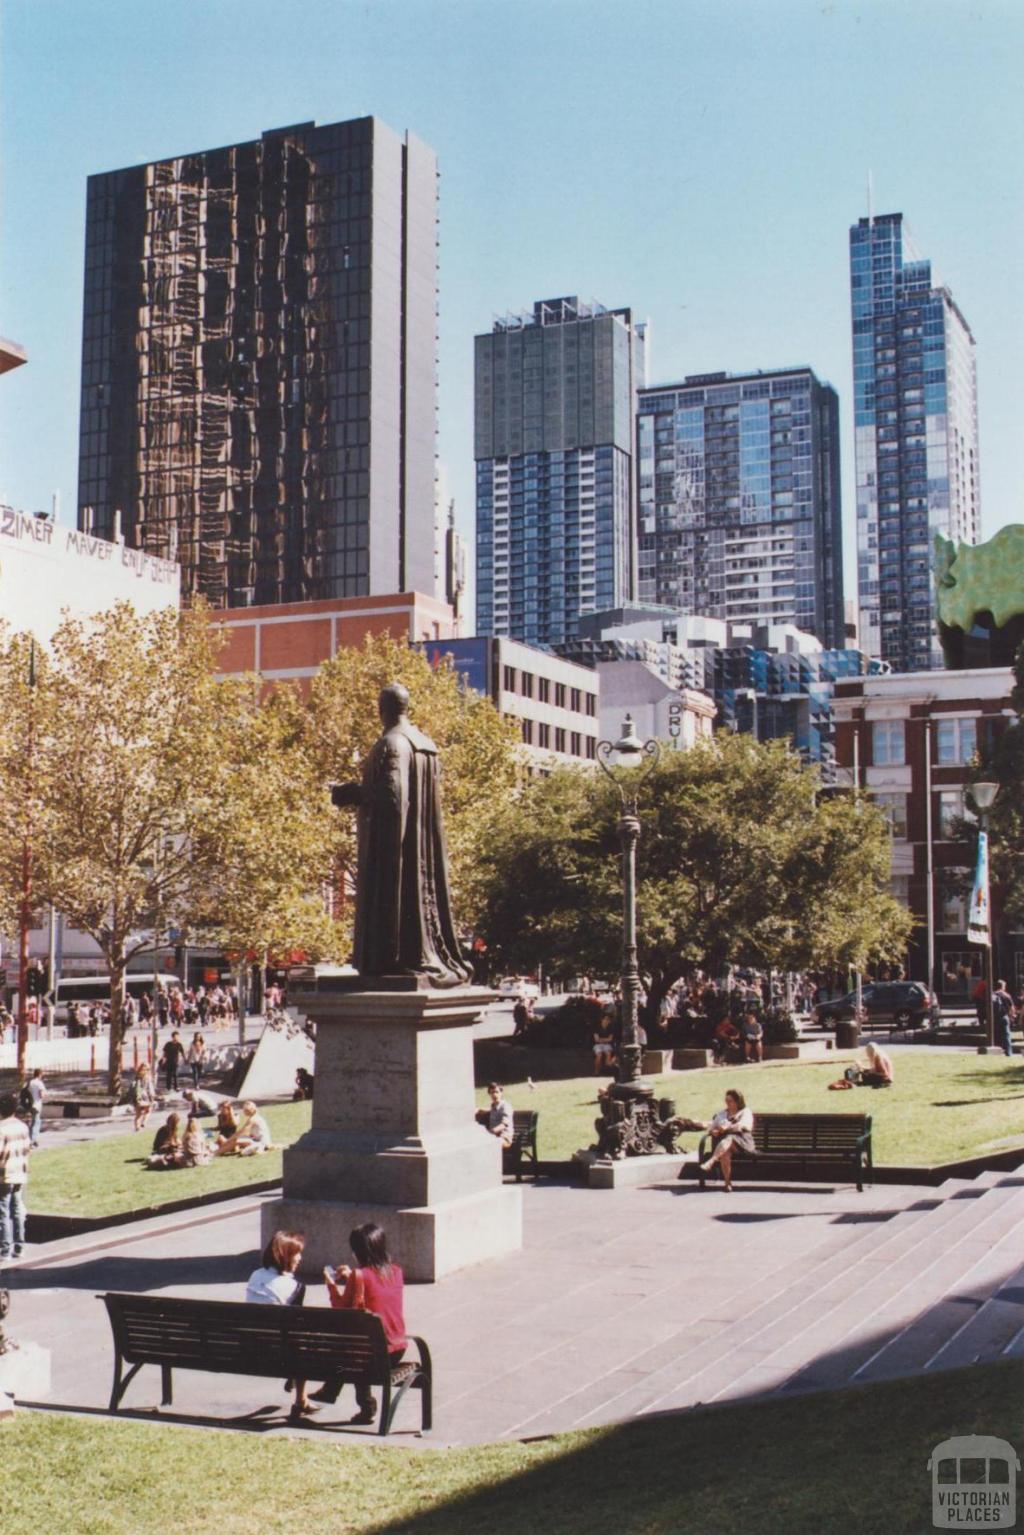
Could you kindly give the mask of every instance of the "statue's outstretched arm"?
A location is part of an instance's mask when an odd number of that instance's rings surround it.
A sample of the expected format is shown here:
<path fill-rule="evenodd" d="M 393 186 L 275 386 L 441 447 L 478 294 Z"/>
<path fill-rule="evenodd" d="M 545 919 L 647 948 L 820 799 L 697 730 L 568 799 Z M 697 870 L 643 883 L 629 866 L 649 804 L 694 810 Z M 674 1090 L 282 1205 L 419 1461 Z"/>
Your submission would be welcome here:
<path fill-rule="evenodd" d="M 359 808 L 364 802 L 364 792 L 361 784 L 354 782 L 336 783 L 330 786 L 332 804 L 339 808 Z"/>

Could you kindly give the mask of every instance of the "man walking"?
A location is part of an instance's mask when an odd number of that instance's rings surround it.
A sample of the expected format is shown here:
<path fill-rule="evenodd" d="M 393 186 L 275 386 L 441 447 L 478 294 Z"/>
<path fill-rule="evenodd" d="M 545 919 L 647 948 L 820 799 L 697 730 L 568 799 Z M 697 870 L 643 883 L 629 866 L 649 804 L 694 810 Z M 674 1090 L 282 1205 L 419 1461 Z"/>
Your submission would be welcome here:
<path fill-rule="evenodd" d="M 16 1115 L 17 1102 L 14 1095 L 8 1093 L 0 1097 L 0 1262 L 10 1257 L 17 1258 L 21 1256 L 24 1244 L 25 1222 L 24 1187 L 27 1180 L 27 1166 L 30 1149 L 29 1130 Z"/>
<path fill-rule="evenodd" d="M 1000 978 L 993 992 L 993 1019 L 997 1041 L 1001 1044 L 1007 1058 L 1013 1054 L 1012 1029 L 1015 1013 L 1013 1000 L 1006 986 L 1006 981 Z"/>
<path fill-rule="evenodd" d="M 165 1072 L 165 1084 L 168 1091 L 178 1089 L 178 1067 L 185 1053 L 185 1049 L 180 1040 L 179 1034 L 176 1029 L 164 1045 L 161 1059 Z"/>
<path fill-rule="evenodd" d="M 38 1145 L 43 1113 L 43 1103 L 48 1094 L 48 1090 L 43 1080 L 43 1069 L 36 1066 L 26 1087 L 28 1096 L 31 1116 L 30 1127 L 30 1142 L 33 1149 Z"/>

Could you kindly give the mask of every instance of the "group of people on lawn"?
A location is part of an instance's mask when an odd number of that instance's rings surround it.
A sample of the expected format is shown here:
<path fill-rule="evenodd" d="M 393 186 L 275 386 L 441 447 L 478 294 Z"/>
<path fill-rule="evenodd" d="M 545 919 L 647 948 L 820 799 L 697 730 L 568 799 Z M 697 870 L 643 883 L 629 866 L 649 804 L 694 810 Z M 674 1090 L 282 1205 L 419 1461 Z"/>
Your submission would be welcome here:
<path fill-rule="evenodd" d="M 252 1100 L 243 1101 L 237 1114 L 232 1100 L 225 1099 L 215 1105 L 199 1091 L 187 1090 L 184 1096 L 191 1106 L 186 1123 L 183 1113 L 176 1110 L 169 1113 L 165 1123 L 158 1128 L 147 1164 L 152 1169 L 163 1169 L 192 1167 L 204 1164 L 214 1157 L 231 1155 L 250 1156 L 265 1152 L 271 1146 L 271 1134 L 266 1120 Z M 216 1126 L 210 1140 L 200 1122 L 201 1116 L 216 1112 Z"/>

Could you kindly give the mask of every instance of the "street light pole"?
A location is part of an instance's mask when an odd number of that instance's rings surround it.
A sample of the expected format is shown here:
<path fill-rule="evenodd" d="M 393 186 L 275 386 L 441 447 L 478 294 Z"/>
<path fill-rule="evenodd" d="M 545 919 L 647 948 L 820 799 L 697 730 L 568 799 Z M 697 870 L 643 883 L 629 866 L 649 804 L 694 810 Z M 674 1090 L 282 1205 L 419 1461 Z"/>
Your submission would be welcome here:
<path fill-rule="evenodd" d="M 641 1082 L 642 1049 L 639 1042 L 638 1007 L 640 984 L 637 953 L 636 913 L 636 849 L 640 832 L 640 823 L 637 811 L 639 792 L 660 756 L 660 744 L 654 740 L 640 742 L 631 716 L 626 715 L 621 738 L 616 742 L 600 741 L 597 747 L 597 763 L 615 786 L 621 806 L 618 828 L 621 851 L 621 870 L 623 897 L 623 934 L 621 988 L 622 1025 L 617 1082 L 612 1092 L 617 1099 L 649 1095 L 649 1090 Z"/>
<path fill-rule="evenodd" d="M 973 929 L 976 936 L 972 940 L 986 945 L 986 1038 L 978 1048 L 978 1054 L 985 1054 L 995 1046 L 994 995 L 994 927 L 991 904 L 990 853 L 988 842 L 990 813 L 1000 787 L 995 781 L 978 781 L 969 789 L 979 816 L 979 841 L 981 845 L 975 891 L 972 895 L 972 909 L 967 937 L 972 938 L 972 926 L 976 920 L 975 914 L 979 904 L 984 917 Z M 978 886 L 978 874 L 983 878 Z"/>

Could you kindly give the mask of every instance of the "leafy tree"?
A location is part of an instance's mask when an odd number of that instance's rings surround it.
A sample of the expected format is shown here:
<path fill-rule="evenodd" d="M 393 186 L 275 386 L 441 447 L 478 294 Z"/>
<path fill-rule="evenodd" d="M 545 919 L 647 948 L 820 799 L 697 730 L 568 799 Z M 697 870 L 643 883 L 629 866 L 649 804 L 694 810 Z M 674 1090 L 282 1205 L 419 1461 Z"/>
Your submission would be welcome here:
<path fill-rule="evenodd" d="M 325 937 L 306 896 L 330 870 L 334 846 L 314 828 L 300 791 L 310 792 L 310 768 L 302 751 L 262 703 L 255 678 L 216 680 L 218 643 L 202 609 L 140 616 L 124 603 L 88 622 L 66 618 L 54 636 L 34 689 L 23 686 L 24 640 L 19 636 L 0 647 L 0 672 L 9 709 L 0 764 L 0 793 L 14 800 L 25 776 L 24 743 L 32 733 L 31 772 L 35 892 L 98 942 L 111 975 L 110 1091 L 121 1084 L 126 967 L 134 954 L 177 933 L 180 941 L 238 931 L 260 939 L 261 948 L 282 934 L 313 948 Z M 18 828 L 10 819 L 0 823 L 3 870 L 11 868 Z M 255 907 L 265 900 L 268 912 L 262 926 Z"/>
<path fill-rule="evenodd" d="M 896 958 L 905 947 L 913 919 L 889 891 L 889 842 L 884 820 L 866 800 L 818 795 L 817 776 L 783 745 L 723 733 L 684 752 L 665 751 L 641 794 L 637 905 L 639 962 L 651 979 L 649 1001 L 654 1007 L 673 982 L 698 968 L 717 975 L 729 962 L 765 968 L 863 968 L 873 958 Z M 499 960 L 513 970 L 543 962 L 556 971 L 607 973 L 617 970 L 622 937 L 617 795 L 605 777 L 570 768 L 529 784 L 515 802 L 507 804 L 482 855 L 477 922 Z"/>
<path fill-rule="evenodd" d="M 1017 713 L 1017 719 L 1007 727 L 994 746 L 990 759 L 977 774 L 979 778 L 991 776 L 1000 786 L 990 817 L 991 843 L 991 873 L 993 888 L 993 912 L 1015 924 L 1024 923 L 1024 720 L 1024 644 L 1016 656 L 1011 702 Z"/>
<path fill-rule="evenodd" d="M 491 821 L 519 780 L 521 770 L 518 738 L 513 724 L 500 716 L 489 700 L 462 686 L 450 663 L 435 668 L 423 654 L 391 636 L 367 634 L 362 647 L 341 650 L 321 665 L 310 685 L 305 704 L 306 744 L 315 773 L 323 784 L 358 777 L 360 763 L 381 732 L 376 700 L 383 686 L 400 681 L 410 692 L 410 718 L 434 740 L 442 754 L 442 789 L 456 919 L 462 919 L 474 900 L 478 869 L 487 845 Z M 345 869 L 355 868 L 355 817 L 338 814 L 340 862 Z"/>

